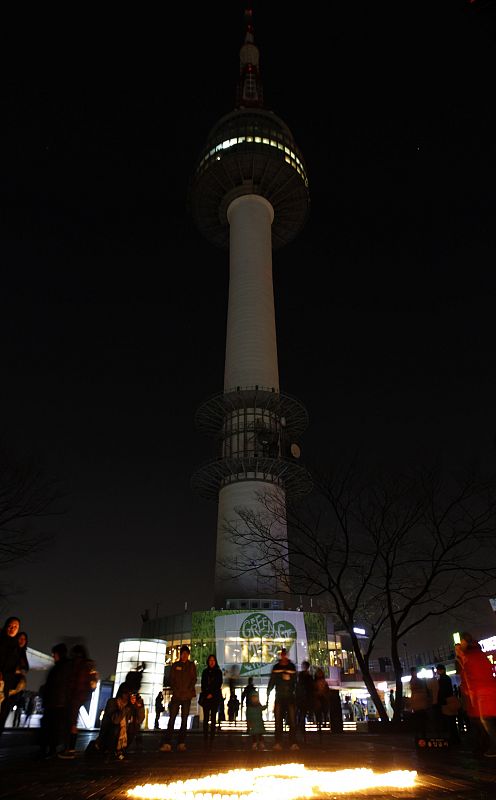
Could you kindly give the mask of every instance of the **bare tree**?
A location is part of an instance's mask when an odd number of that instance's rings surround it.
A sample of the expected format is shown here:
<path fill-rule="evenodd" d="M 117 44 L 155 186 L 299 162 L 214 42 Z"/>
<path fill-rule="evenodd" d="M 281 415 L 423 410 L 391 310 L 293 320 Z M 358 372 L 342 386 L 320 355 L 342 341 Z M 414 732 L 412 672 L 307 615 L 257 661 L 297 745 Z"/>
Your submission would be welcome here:
<path fill-rule="evenodd" d="M 47 547 L 52 540 L 52 534 L 45 529 L 45 522 L 47 518 L 60 512 L 56 509 L 56 505 L 61 496 L 59 491 L 53 482 L 45 476 L 40 468 L 25 460 L 19 460 L 5 446 L 0 446 L 0 571 L 5 572 L 21 563 L 31 560 Z M 4 581 L 0 581 L 0 598 L 6 598 L 12 592 Z"/>
<path fill-rule="evenodd" d="M 350 636 L 355 656 L 366 686 L 382 721 L 389 717 L 377 691 L 371 671 L 371 658 L 379 638 L 388 640 L 396 681 L 396 716 L 402 705 L 402 667 L 398 647 L 401 638 L 431 618 L 446 616 L 476 599 L 493 595 L 496 576 L 496 549 L 494 543 L 496 520 L 496 500 L 493 481 L 483 479 L 473 470 L 466 470 L 461 474 L 444 474 L 438 469 L 423 469 L 393 478 L 378 474 L 366 477 L 353 467 L 330 474 L 315 474 L 315 491 L 307 502 L 297 505 L 269 491 L 259 494 L 260 512 L 239 508 L 237 522 L 228 526 L 230 536 L 239 547 L 238 574 L 254 569 L 267 579 L 275 570 L 290 594 L 320 597 L 321 605 Z M 259 556 L 256 562 L 243 563 L 243 551 L 248 545 L 257 549 Z M 358 637 L 354 628 L 367 625 L 369 635 L 365 644 Z M 286 524 L 289 532 L 287 541 L 280 538 L 281 523 Z"/>

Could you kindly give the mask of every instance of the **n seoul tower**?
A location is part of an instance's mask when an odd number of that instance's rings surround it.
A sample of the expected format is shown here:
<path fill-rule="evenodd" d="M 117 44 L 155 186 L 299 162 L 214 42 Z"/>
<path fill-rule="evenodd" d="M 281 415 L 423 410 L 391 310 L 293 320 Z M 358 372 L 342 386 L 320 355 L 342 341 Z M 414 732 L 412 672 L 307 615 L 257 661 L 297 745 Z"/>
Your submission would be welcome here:
<path fill-rule="evenodd" d="M 269 580 L 246 567 L 257 560 L 256 549 L 232 543 L 228 527 L 241 525 L 236 508 L 261 512 L 260 495 L 265 489 L 278 493 L 280 502 L 286 503 L 286 496 L 305 493 L 309 488 L 308 472 L 298 463 L 300 451 L 298 442 L 309 421 L 306 410 L 298 400 L 280 392 L 272 272 L 272 251 L 289 243 L 303 227 L 309 211 L 308 182 L 304 160 L 287 125 L 263 104 L 263 91 L 259 67 L 259 49 L 255 46 L 251 7 L 245 11 L 245 38 L 240 50 L 240 67 L 235 110 L 220 119 L 209 134 L 193 175 L 190 197 L 192 215 L 201 233 L 212 243 L 229 251 L 229 288 L 223 392 L 205 402 L 197 411 L 196 427 L 216 438 L 216 458 L 194 473 L 192 484 L 200 494 L 218 501 L 215 595 L 216 607 L 238 608 L 269 607 L 270 599 L 281 598 L 283 588 L 275 572 Z M 277 536 L 284 540 L 287 530 L 279 525 Z"/>

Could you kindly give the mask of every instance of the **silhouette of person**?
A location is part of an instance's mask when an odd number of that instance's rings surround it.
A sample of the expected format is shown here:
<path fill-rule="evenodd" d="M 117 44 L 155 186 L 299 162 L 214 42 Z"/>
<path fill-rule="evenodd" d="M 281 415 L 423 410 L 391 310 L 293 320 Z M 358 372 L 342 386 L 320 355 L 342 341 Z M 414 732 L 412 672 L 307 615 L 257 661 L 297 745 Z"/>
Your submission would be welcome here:
<path fill-rule="evenodd" d="M 301 734 L 304 742 L 306 739 L 306 717 L 313 709 L 313 679 L 310 670 L 310 665 L 308 661 L 304 660 L 301 664 L 301 670 L 297 673 L 297 678 L 295 694 L 296 710 L 296 725 L 297 729 Z"/>
<path fill-rule="evenodd" d="M 216 658 L 215 654 L 210 654 L 207 659 L 207 667 L 202 671 L 201 684 L 203 714 L 203 729 L 204 745 L 211 748 L 216 731 L 216 720 L 219 703 L 222 693 L 223 675 Z"/>
<path fill-rule="evenodd" d="M 77 724 L 80 707 L 91 698 L 92 691 L 97 687 L 98 675 L 94 662 L 89 656 L 86 647 L 82 644 L 76 644 L 71 649 L 70 654 L 71 672 L 70 677 L 68 711 L 66 733 L 66 745 L 63 751 L 57 754 L 61 758 L 73 759 L 75 755 L 76 744 L 78 731 Z"/>
<path fill-rule="evenodd" d="M 128 745 L 127 733 L 129 716 L 130 694 L 129 686 L 125 682 L 120 685 L 114 698 L 110 698 L 106 704 L 98 737 L 89 743 L 86 749 L 86 755 L 92 755 L 110 753 L 120 760 L 124 759 L 126 749 Z"/>
<path fill-rule="evenodd" d="M 155 699 L 155 714 L 154 729 L 159 729 L 160 727 L 159 723 L 161 714 L 165 711 L 163 691 L 161 689 L 158 693 Z"/>
<path fill-rule="evenodd" d="M 241 698 L 241 712 L 244 704 L 248 707 L 248 702 L 251 695 L 257 691 L 254 685 L 253 677 L 249 676 L 246 684 L 242 691 Z"/>
<path fill-rule="evenodd" d="M 316 670 L 313 685 L 313 706 L 315 713 L 316 721 L 320 738 L 322 734 L 322 729 L 329 717 L 330 711 L 330 690 L 326 680 L 324 671 L 320 666 Z"/>
<path fill-rule="evenodd" d="M 40 729 L 40 738 L 41 756 L 46 757 L 51 757 L 55 755 L 59 745 L 63 743 L 66 735 L 67 719 L 69 704 L 69 687 L 71 667 L 65 643 L 60 643 L 52 646 L 52 656 L 54 664 L 49 671 L 44 685 L 39 689 L 43 702 L 43 714 Z"/>
<path fill-rule="evenodd" d="M 251 692 L 247 700 L 246 712 L 247 730 L 252 739 L 252 750 L 265 750 L 264 738 L 265 728 L 262 711 L 268 707 L 261 705 L 258 693 L 256 690 Z"/>
<path fill-rule="evenodd" d="M 18 642 L 18 636 L 20 625 L 20 621 L 18 617 L 13 616 L 6 619 L 4 625 L 0 631 L 0 674 L 2 675 L 4 684 L 3 690 L 4 698 L 0 708 L 0 737 L 5 727 L 6 720 L 14 702 L 13 697 L 13 693 L 19 684 L 20 675 L 22 660 L 22 656 Z"/>
<path fill-rule="evenodd" d="M 431 701 L 426 681 L 418 677 L 416 667 L 410 668 L 410 709 L 413 714 L 413 719 L 414 733 L 417 738 L 427 738 L 429 718 L 429 711 L 431 707 Z"/>
<path fill-rule="evenodd" d="M 290 750 L 299 750 L 296 738 L 295 701 L 296 675 L 296 668 L 293 662 L 288 657 L 286 648 L 281 648 L 280 657 L 272 669 L 267 689 L 267 699 L 275 687 L 275 701 L 274 705 L 275 725 L 275 740 L 274 749 L 278 750 L 282 749 L 283 729 L 283 718 L 288 719 Z"/>

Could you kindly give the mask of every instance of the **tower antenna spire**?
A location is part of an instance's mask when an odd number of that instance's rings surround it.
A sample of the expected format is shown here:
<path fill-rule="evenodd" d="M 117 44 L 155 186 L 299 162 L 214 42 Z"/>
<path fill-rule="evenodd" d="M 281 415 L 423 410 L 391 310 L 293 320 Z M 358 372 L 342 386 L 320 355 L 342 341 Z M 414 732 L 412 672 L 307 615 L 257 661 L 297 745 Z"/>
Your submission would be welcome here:
<path fill-rule="evenodd" d="M 260 75 L 259 62 L 259 50 L 255 43 L 254 38 L 253 15 L 252 3 L 248 2 L 244 12 L 245 28 L 244 42 L 240 49 L 240 71 L 236 94 L 236 108 L 263 108 L 263 87 Z"/>

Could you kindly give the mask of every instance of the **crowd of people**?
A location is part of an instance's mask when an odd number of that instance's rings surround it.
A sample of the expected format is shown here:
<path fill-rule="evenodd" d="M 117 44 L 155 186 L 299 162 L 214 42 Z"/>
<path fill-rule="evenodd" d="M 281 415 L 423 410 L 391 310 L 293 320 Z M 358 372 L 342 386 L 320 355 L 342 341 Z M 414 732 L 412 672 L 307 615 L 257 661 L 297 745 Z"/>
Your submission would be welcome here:
<path fill-rule="evenodd" d="M 410 695 L 405 700 L 405 714 L 411 714 L 416 740 L 423 740 L 434 737 L 442 737 L 452 746 L 459 744 L 463 735 L 468 734 L 474 754 L 489 757 L 496 757 L 496 680 L 492 665 L 479 644 L 469 632 L 460 634 L 460 642 L 455 645 L 455 666 L 460 680 L 455 685 L 448 675 L 444 664 L 438 664 L 432 678 L 420 678 L 416 666 L 410 669 Z"/>
<path fill-rule="evenodd" d="M 461 685 L 454 685 L 443 664 L 438 664 L 432 679 L 419 678 L 415 666 L 410 670 L 410 695 L 405 701 L 405 713 L 412 716 L 416 738 L 433 736 L 445 738 L 450 745 L 458 745 L 462 731 L 473 739 L 474 752 L 490 757 L 496 756 L 496 679 L 490 662 L 472 636 L 464 632 L 456 649 L 456 663 Z M 285 728 L 289 750 L 297 750 L 306 740 L 306 724 L 310 720 L 316 723 L 319 737 L 327 724 L 331 733 L 342 733 L 343 717 L 347 710 L 351 719 L 363 719 L 364 708 L 349 698 L 343 708 L 338 690 L 329 686 L 322 668 L 318 666 L 312 669 L 308 661 L 303 661 L 299 672 L 283 647 L 279 658 L 272 668 L 267 688 L 267 702 L 264 706 L 251 676 L 242 691 L 240 703 L 235 694 L 234 685 L 230 681 L 229 719 L 234 722 L 240 709 L 246 708 L 246 724 L 253 750 L 265 749 L 263 711 L 267 708 L 270 695 L 274 690 L 275 750 L 283 749 Z M 180 661 L 172 666 L 170 683 L 172 695 L 168 728 L 162 736 L 161 751 L 171 752 L 175 720 L 181 708 L 181 723 L 178 735 L 178 750 L 186 750 L 187 722 L 191 701 L 195 693 L 196 667 L 190 660 L 189 648 L 183 644 Z M 211 748 L 224 704 L 222 689 L 222 674 L 214 654 L 210 654 L 201 676 L 201 692 L 199 701 L 203 708 L 203 734 L 206 749 Z M 394 692 L 390 700 L 394 706 Z"/>
<path fill-rule="evenodd" d="M 28 638 L 26 633 L 20 630 L 20 619 L 11 615 L 5 622 L 0 632 L 0 736 L 2 735 L 8 715 L 15 704 L 16 698 L 20 698 L 26 686 L 26 677 L 29 667 L 26 651 Z"/>
<path fill-rule="evenodd" d="M 293 750 L 300 749 L 296 738 L 306 741 L 306 723 L 309 718 L 315 719 L 320 734 L 324 725 L 329 725 L 332 733 L 340 733 L 343 729 L 341 706 L 338 690 L 329 687 L 321 667 L 311 671 L 309 662 L 304 661 L 299 673 L 288 655 L 284 647 L 272 669 L 267 689 L 267 704 L 270 694 L 274 691 L 275 742 L 274 749 L 279 750 L 283 748 L 284 726 L 288 729 L 289 747 Z M 186 741 L 191 700 L 195 697 L 197 676 L 196 666 L 190 659 L 190 648 L 186 645 L 182 645 L 179 659 L 171 667 L 169 681 L 171 693 L 168 724 L 161 736 L 160 751 L 169 753 L 173 748 L 176 718 L 181 712 L 181 722 L 177 732 L 177 751 L 186 751 Z M 205 750 L 212 747 L 225 701 L 222 693 L 223 675 L 214 654 L 210 654 L 201 675 L 201 690 L 198 703 L 203 707 L 203 737 Z M 251 736 L 252 749 L 265 749 L 263 712 L 268 706 L 261 703 L 258 691 L 251 675 L 241 694 L 241 702 L 236 696 L 234 680 L 229 681 L 228 720 L 235 725 L 239 711 L 245 706 L 247 730 Z M 156 709 L 163 709 L 163 694 L 161 691 L 155 701 Z M 155 728 L 159 724 L 156 717 Z"/>
<path fill-rule="evenodd" d="M 98 682 L 98 674 L 94 663 L 83 644 L 74 644 L 69 651 L 66 644 L 62 642 L 54 645 L 51 651 L 54 664 L 47 674 L 46 681 L 40 689 L 43 708 L 40 731 L 40 748 L 42 756 L 50 758 L 56 755 L 61 758 L 73 759 L 75 755 L 78 730 L 77 724 L 80 709 L 89 699 Z"/>
<path fill-rule="evenodd" d="M 14 711 L 13 721 L 14 727 L 20 725 L 21 711 L 25 712 L 24 725 L 33 712 L 36 697 L 40 699 L 42 711 L 40 727 L 40 752 L 45 757 L 74 758 L 78 731 L 77 724 L 80 708 L 90 697 L 99 680 L 94 662 L 90 659 L 84 644 L 75 644 L 69 651 L 65 642 L 52 646 L 53 665 L 47 674 L 45 683 L 40 687 L 38 695 L 26 691 L 26 678 L 29 668 L 27 654 L 28 634 L 21 630 L 20 618 L 12 616 L 6 620 L 0 632 L 0 737 L 10 712 Z"/>
<path fill-rule="evenodd" d="M 496 680 L 491 663 L 473 636 L 465 631 L 454 649 L 459 680 L 454 685 L 443 664 L 438 664 L 431 679 L 421 678 L 416 667 L 410 669 L 409 695 L 404 702 L 404 715 L 411 715 L 416 741 L 430 737 L 444 737 L 450 745 L 458 745 L 462 734 L 469 734 L 475 754 L 496 758 Z M 272 668 L 267 688 L 267 702 L 264 706 L 251 676 L 238 699 L 234 680 L 229 681 L 228 719 L 235 725 L 240 709 L 246 708 L 246 724 L 253 749 L 265 749 L 263 711 L 267 708 L 270 695 L 274 691 L 275 751 L 283 748 L 285 729 L 290 750 L 298 750 L 307 737 L 306 724 L 310 720 L 316 723 L 319 736 L 326 725 L 333 734 L 343 731 L 343 711 L 338 690 L 329 687 L 322 668 L 303 660 L 300 671 L 289 658 L 286 648 L 282 648 L 278 659 Z M 75 758 L 78 731 L 77 724 L 81 706 L 89 700 L 98 680 L 96 667 L 83 644 L 74 644 L 70 650 L 62 641 L 51 648 L 53 664 L 37 697 L 41 701 L 40 752 L 43 757 Z M 133 743 L 139 744 L 141 726 L 145 717 L 145 707 L 140 692 L 142 674 L 145 664 L 129 673 L 113 697 L 106 702 L 98 736 L 87 748 L 88 754 L 108 754 L 122 760 Z M 34 711 L 35 693 L 26 691 L 26 678 L 29 667 L 27 652 L 28 637 L 18 617 L 8 617 L 0 631 L 0 736 L 12 710 L 14 727 L 20 724 L 22 710 L 27 717 Z M 187 644 L 182 644 L 178 661 L 171 665 L 169 684 L 171 692 L 168 725 L 161 733 L 160 751 L 171 752 L 176 731 L 176 719 L 180 713 L 181 720 L 177 733 L 177 751 L 185 751 L 191 701 L 196 697 L 197 671 Z M 224 711 L 223 676 L 215 655 L 211 653 L 201 674 L 199 703 L 203 709 L 203 740 L 206 751 L 212 747 Z M 155 700 L 155 729 L 159 729 L 160 716 L 165 710 L 164 692 L 160 691 Z M 350 719 L 359 717 L 348 698 Z"/>

